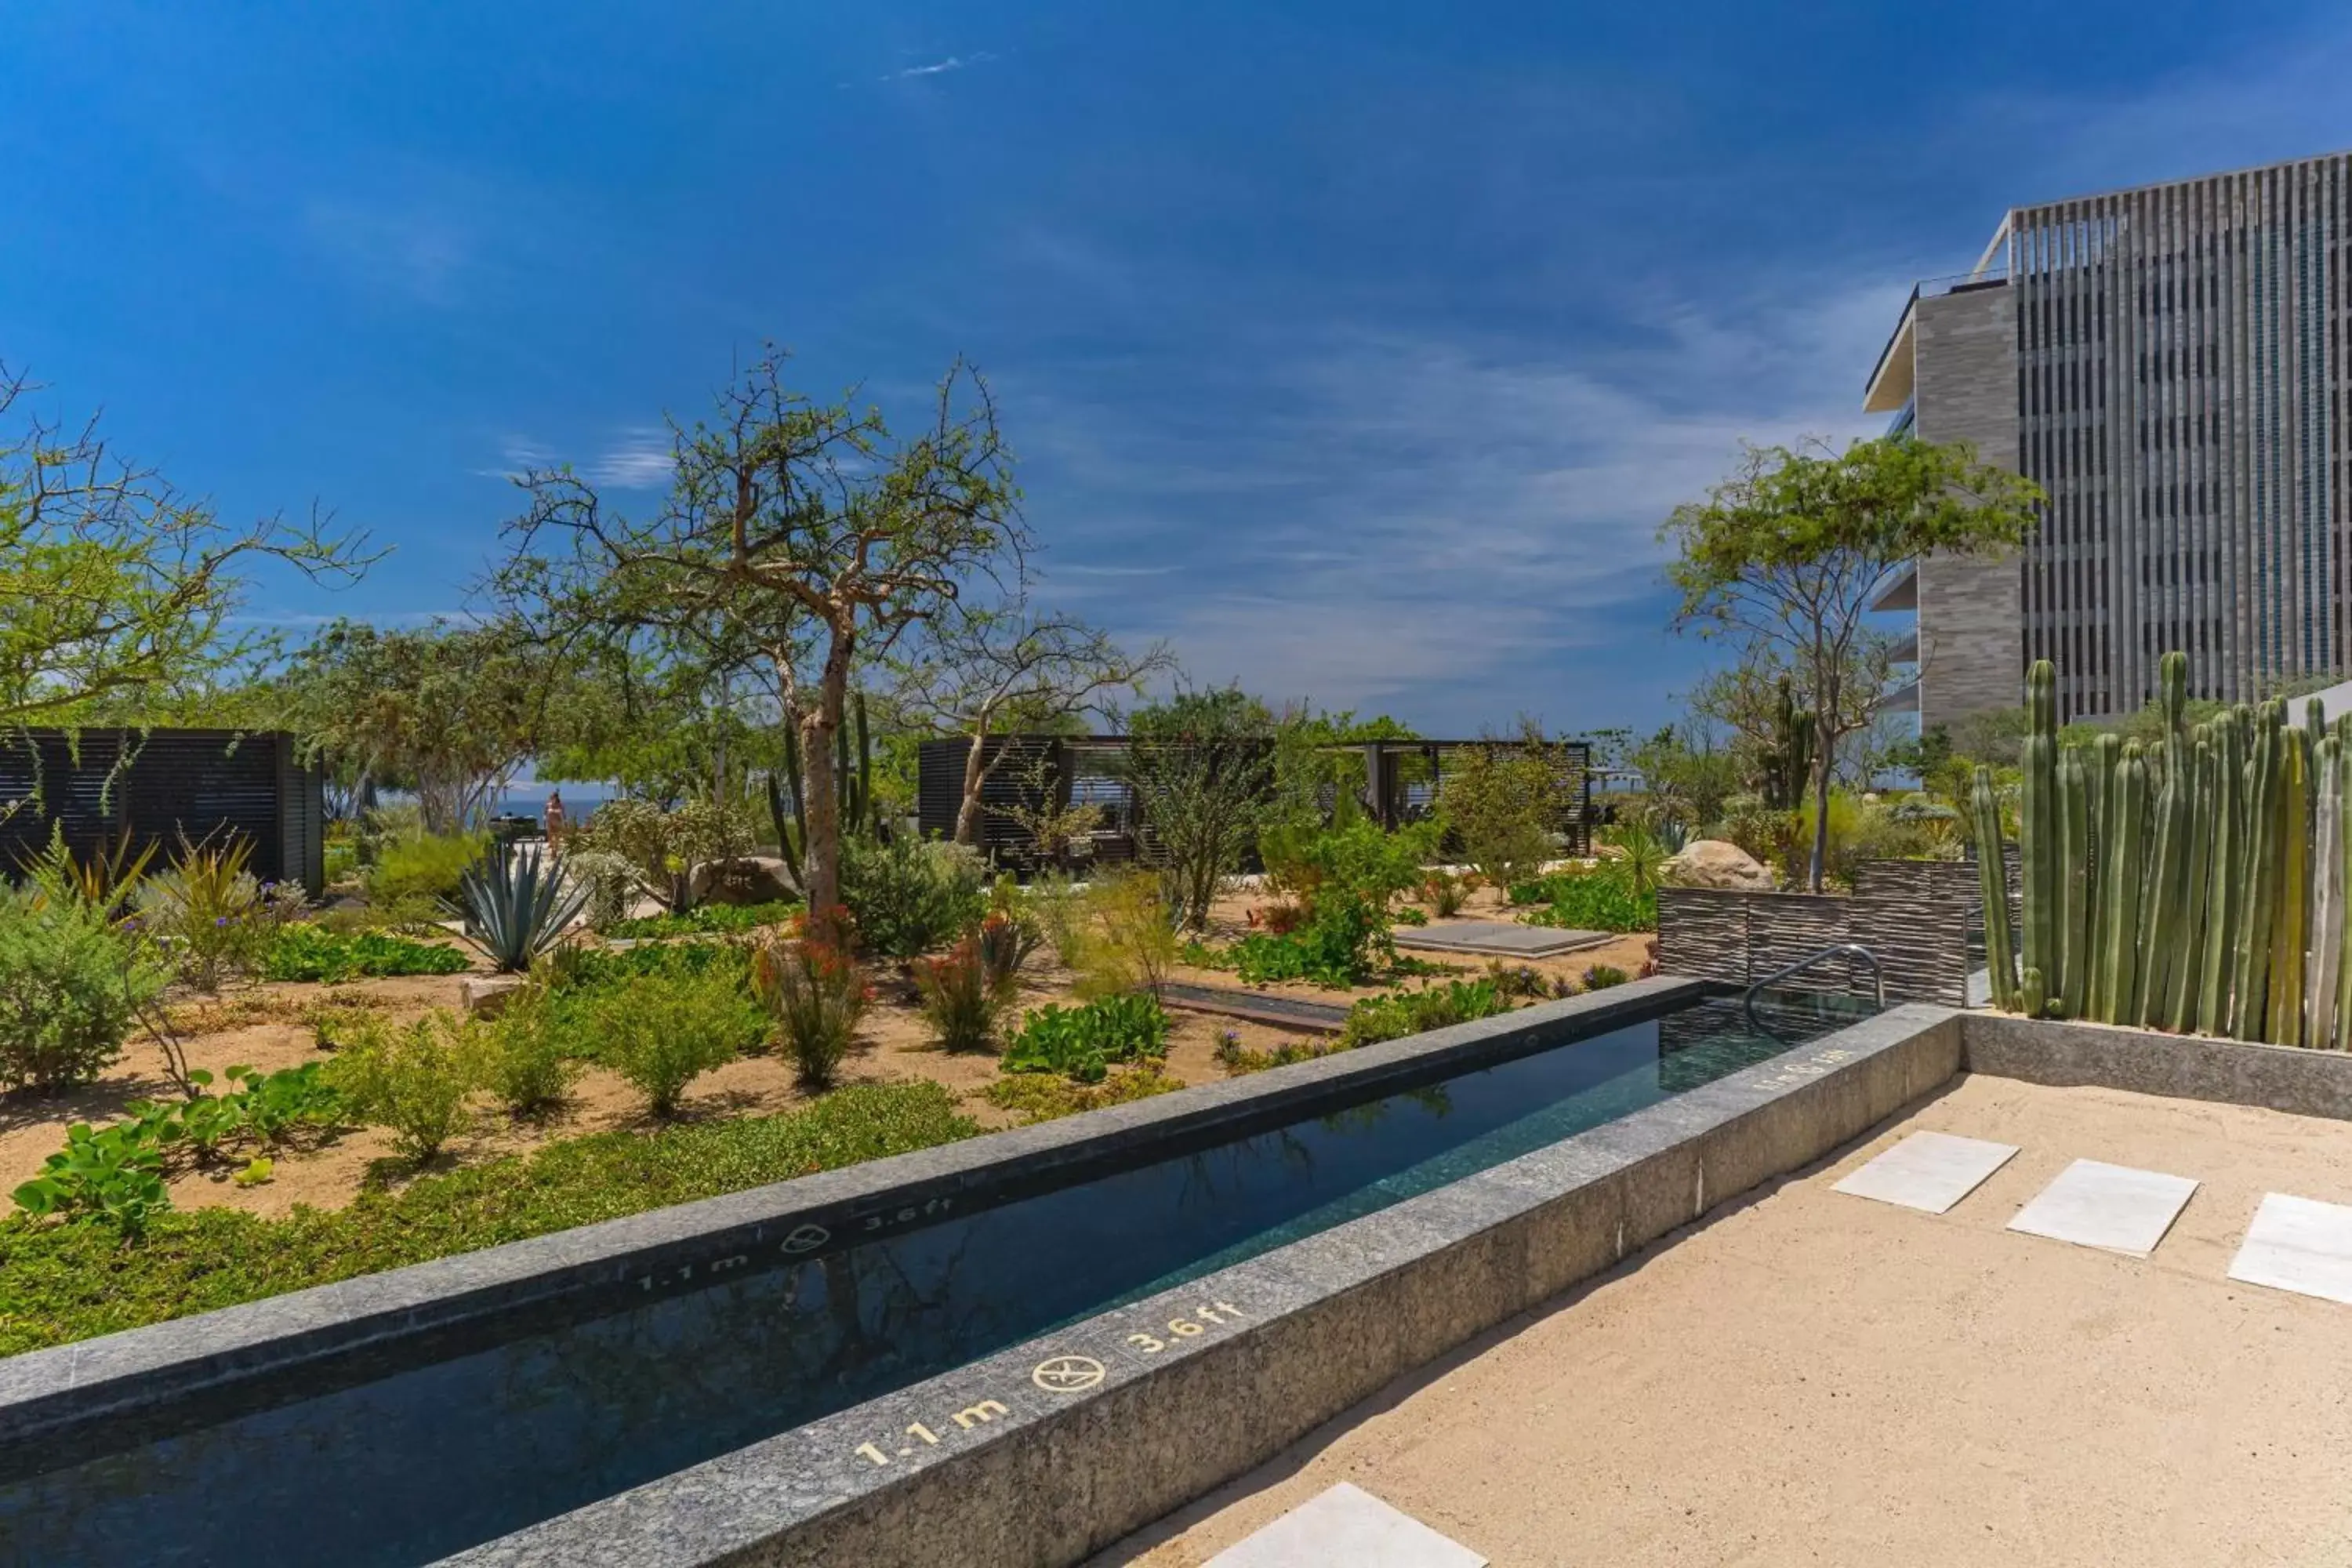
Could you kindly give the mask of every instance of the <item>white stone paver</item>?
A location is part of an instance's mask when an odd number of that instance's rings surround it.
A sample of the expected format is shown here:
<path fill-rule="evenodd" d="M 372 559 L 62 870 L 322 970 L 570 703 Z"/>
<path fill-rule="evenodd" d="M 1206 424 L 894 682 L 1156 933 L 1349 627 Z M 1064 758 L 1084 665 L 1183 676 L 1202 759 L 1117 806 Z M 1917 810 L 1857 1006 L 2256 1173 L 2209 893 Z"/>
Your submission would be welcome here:
<path fill-rule="evenodd" d="M 1937 1214 L 1946 1213 L 2019 1152 L 2016 1146 L 1936 1131 L 1915 1132 L 1851 1173 L 1834 1185 L 1834 1191 Z"/>
<path fill-rule="evenodd" d="M 2194 1179 L 2078 1158 L 2011 1220 L 2007 1228 L 2145 1258 L 2152 1253 L 2198 1186 Z"/>
<path fill-rule="evenodd" d="M 1210 1560 L 1207 1568 L 1486 1568 L 1488 1559 L 1452 1541 L 1355 1486 L 1340 1482 Z"/>
<path fill-rule="evenodd" d="M 2352 1207 L 2275 1193 L 2265 1195 L 2228 1271 L 2230 1279 L 2352 1305 Z"/>

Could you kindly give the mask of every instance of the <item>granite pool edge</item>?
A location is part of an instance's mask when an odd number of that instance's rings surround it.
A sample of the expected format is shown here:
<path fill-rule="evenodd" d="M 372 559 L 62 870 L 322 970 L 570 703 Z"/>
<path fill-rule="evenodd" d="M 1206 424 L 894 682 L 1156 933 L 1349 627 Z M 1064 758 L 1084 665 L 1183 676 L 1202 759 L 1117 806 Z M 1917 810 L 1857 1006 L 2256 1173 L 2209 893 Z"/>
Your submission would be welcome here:
<path fill-rule="evenodd" d="M 698 1269 L 772 1247 L 797 1257 L 831 1248 L 793 1245 L 814 1228 L 839 1245 L 927 1222 L 961 1193 L 1107 1158 L 1139 1143 L 1210 1132 L 1452 1063 L 1510 1050 L 1533 1038 L 1580 1038 L 1721 991 L 1706 981 L 1664 976 L 1070 1118 L 1002 1131 L 869 1162 L 0 1359 L 0 1431 L 21 1442 L 43 1429 L 155 1405 L 212 1386 L 474 1321 L 541 1302 L 656 1279 L 691 1289 Z"/>
<path fill-rule="evenodd" d="M 1810 1163 L 1937 1088 L 1961 1069 L 1961 1025 L 1955 1010 L 1916 1004 L 1900 1007 L 1626 1117 L 1243 1264 L 448 1558 L 464 1568 L 539 1568 L 589 1560 L 633 1568 L 859 1563 L 861 1568 L 974 1560 L 1042 1565 L 1071 1564 L 1270 1458 L 1320 1424 L 1483 1331 L 1536 1306 L 1759 1184 Z"/>

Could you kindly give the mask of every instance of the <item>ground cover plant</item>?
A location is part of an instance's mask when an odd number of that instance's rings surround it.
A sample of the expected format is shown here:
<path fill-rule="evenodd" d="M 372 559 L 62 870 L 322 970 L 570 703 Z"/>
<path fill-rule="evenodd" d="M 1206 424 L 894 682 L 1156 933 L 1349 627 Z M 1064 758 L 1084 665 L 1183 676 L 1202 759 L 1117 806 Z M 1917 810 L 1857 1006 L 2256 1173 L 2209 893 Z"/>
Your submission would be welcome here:
<path fill-rule="evenodd" d="M 1513 903 L 1528 906 L 1517 917 L 1524 923 L 1573 930 L 1623 931 L 1655 931 L 1658 922 L 1655 888 L 1636 891 L 1628 879 L 1603 870 L 1556 872 L 1518 884 L 1511 889 Z"/>
<path fill-rule="evenodd" d="M 1351 1048 L 1511 1011 L 1514 1005 L 1493 979 L 1481 978 L 1391 993 L 1360 1000 L 1352 1005 L 1339 1039 L 1340 1048 Z"/>
<path fill-rule="evenodd" d="M 260 964 L 261 976 L 271 981 L 336 983 L 364 977 L 460 973 L 471 967 L 463 952 L 446 943 L 421 942 L 376 931 L 336 932 L 314 922 L 303 921 L 282 927 L 272 938 Z"/>
<path fill-rule="evenodd" d="M 1149 1061 L 1110 1070 L 1100 1079 L 1086 1083 L 1055 1074 L 1017 1073 L 1002 1076 L 988 1086 L 983 1095 L 992 1106 L 1021 1115 L 1026 1124 L 1100 1109 L 1182 1089 L 1187 1085 Z"/>
<path fill-rule="evenodd" d="M 1111 1065 L 1165 1057 L 1170 1021 L 1156 997 L 1140 993 L 1100 998 L 1069 1009 L 1052 1003 L 1025 1014 L 1021 1030 L 1008 1045 L 1000 1064 L 1006 1074 L 1054 1073 L 1081 1083 L 1102 1083 Z"/>
<path fill-rule="evenodd" d="M 20 1216 L 0 1222 L 0 1273 L 10 1284 L 0 1311 L 0 1356 L 27 1351 L 954 1141 L 979 1131 L 941 1087 L 915 1083 L 851 1085 L 805 1109 L 775 1116 L 675 1126 L 650 1133 L 610 1132 L 551 1143 L 534 1152 L 416 1180 L 399 1191 L 371 1190 L 340 1211 L 299 1208 L 283 1220 L 218 1208 L 152 1215 L 132 1246 L 111 1225 L 40 1223 Z"/>
<path fill-rule="evenodd" d="M 772 926 L 782 926 L 804 912 L 804 906 L 797 900 L 778 900 L 749 905 L 701 904 L 684 913 L 666 913 L 615 921 L 604 928 L 604 935 L 618 939 L 653 939 L 703 935 L 749 934 Z"/>

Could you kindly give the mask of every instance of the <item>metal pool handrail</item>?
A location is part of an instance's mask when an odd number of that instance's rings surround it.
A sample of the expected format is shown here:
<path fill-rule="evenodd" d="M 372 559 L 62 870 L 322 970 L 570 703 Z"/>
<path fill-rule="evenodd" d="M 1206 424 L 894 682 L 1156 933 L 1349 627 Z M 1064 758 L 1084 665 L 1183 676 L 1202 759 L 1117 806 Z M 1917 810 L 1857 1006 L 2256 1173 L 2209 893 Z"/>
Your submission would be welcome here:
<path fill-rule="evenodd" d="M 1842 943 L 1822 948 L 1751 984 L 1742 995 L 1743 1013 L 1749 1024 L 1764 1034 L 1771 1033 L 1755 1015 L 1754 1001 L 1759 992 L 1792 976 L 1826 959 L 1841 956 L 1861 959 L 1869 966 L 1874 985 L 1875 1005 L 1883 1012 L 1886 1005 L 1883 968 L 1877 956 L 1871 949 L 1857 943 Z"/>

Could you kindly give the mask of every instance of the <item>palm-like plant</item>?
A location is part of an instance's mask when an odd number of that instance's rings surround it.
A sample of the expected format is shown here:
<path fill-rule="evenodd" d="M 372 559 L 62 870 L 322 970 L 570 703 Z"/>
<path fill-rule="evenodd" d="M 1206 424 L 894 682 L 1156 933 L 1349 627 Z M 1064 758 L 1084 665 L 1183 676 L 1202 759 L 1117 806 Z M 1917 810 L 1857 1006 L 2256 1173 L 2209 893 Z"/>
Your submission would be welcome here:
<path fill-rule="evenodd" d="M 1670 852 L 1656 835 L 1643 826 L 1629 825 L 1604 831 L 1602 840 L 1619 852 L 1608 864 L 1608 872 L 1622 879 L 1631 892 L 1638 896 L 1654 889 Z"/>
<path fill-rule="evenodd" d="M 560 858 L 531 846 L 501 845 L 467 868 L 460 879 L 466 939 L 492 961 L 500 973 L 528 972 L 534 959 L 553 946 L 583 910 L 592 889 L 564 877 Z"/>

